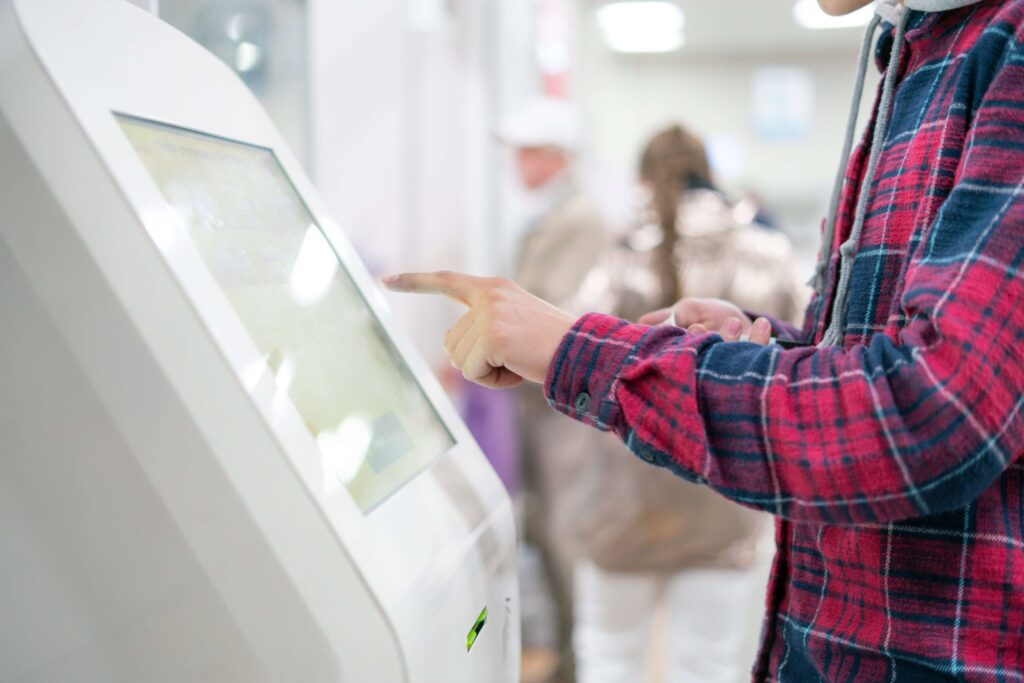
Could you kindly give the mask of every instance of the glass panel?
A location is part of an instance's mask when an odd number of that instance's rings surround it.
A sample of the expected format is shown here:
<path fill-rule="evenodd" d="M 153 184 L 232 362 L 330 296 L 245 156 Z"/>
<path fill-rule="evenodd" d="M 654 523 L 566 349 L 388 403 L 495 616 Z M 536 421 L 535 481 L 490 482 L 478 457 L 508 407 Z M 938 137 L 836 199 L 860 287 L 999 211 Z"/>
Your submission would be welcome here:
<path fill-rule="evenodd" d="M 165 198 L 181 218 L 180 225 L 243 322 L 281 388 L 291 398 L 321 450 L 326 465 L 348 489 L 364 511 L 369 511 L 455 444 L 410 371 L 387 336 L 270 150 L 120 115 L 120 124 Z"/>

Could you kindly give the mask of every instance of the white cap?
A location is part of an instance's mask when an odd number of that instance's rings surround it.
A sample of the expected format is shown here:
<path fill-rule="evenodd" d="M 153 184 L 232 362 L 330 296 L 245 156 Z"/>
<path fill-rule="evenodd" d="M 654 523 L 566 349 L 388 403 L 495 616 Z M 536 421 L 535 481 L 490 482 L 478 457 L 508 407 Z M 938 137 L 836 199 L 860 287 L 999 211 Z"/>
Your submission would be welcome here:
<path fill-rule="evenodd" d="M 581 148 L 583 135 L 581 117 L 578 109 L 566 100 L 545 97 L 534 99 L 518 111 L 502 120 L 495 135 L 505 145 L 518 148 L 531 147 L 552 147 L 568 152 L 577 152 Z"/>

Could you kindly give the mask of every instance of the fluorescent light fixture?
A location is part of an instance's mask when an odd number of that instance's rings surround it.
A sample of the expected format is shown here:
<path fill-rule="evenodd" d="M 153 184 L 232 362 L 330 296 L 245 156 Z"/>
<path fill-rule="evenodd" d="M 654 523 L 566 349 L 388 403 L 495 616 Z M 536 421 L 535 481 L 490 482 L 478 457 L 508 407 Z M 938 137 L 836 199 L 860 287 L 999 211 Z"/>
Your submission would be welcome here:
<path fill-rule="evenodd" d="M 817 0 L 797 0 L 793 9 L 793 16 L 798 25 L 807 29 L 831 29 L 854 28 L 866 26 L 870 21 L 875 11 L 873 3 L 847 15 L 841 16 L 831 16 L 825 13 L 820 7 Z"/>
<path fill-rule="evenodd" d="M 262 61 L 262 49 L 252 42 L 244 41 L 236 45 L 235 54 L 235 70 L 240 73 L 246 73 L 255 69 Z"/>
<path fill-rule="evenodd" d="M 225 33 L 230 39 L 237 42 L 242 40 L 244 30 L 245 14 L 237 13 L 232 16 L 228 21 L 225 27 Z"/>
<path fill-rule="evenodd" d="M 680 6 L 668 0 L 636 0 L 612 2 L 599 7 L 597 11 L 597 21 L 608 47 L 614 51 L 628 53 L 658 53 L 676 51 L 684 45 L 685 14 Z"/>

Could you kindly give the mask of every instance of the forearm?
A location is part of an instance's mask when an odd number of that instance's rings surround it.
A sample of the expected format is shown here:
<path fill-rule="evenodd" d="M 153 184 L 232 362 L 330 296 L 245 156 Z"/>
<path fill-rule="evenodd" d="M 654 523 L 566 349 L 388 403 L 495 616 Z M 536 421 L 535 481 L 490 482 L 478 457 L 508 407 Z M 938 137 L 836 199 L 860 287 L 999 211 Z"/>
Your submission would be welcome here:
<path fill-rule="evenodd" d="M 1023 429 L 1014 406 L 987 406 L 990 415 L 1004 415 L 1003 424 L 973 424 L 942 390 L 951 381 L 964 381 L 955 360 L 907 346 L 900 348 L 881 336 L 868 348 L 787 351 L 748 344 L 721 344 L 716 334 L 696 337 L 677 330 L 630 325 L 600 315 L 582 318 L 563 342 L 548 377 L 548 396 L 556 408 L 580 420 L 617 433 L 638 456 L 694 482 L 705 483 L 735 501 L 793 519 L 841 524 L 878 522 L 930 514 L 966 505 L 998 475 L 1015 455 L 1012 445 Z M 929 368 L 929 353 L 941 368 Z"/>

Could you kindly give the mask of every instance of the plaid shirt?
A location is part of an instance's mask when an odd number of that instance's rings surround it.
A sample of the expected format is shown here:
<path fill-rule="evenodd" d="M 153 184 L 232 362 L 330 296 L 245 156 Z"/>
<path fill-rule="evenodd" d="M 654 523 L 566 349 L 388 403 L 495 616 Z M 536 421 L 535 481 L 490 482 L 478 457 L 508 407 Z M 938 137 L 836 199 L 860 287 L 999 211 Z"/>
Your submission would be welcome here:
<path fill-rule="evenodd" d="M 785 350 L 723 341 L 716 335 L 690 335 L 677 328 L 639 326 L 595 313 L 578 320 L 555 356 L 545 389 L 552 406 L 581 421 L 618 434 L 639 457 L 740 502 L 778 515 L 777 552 L 755 680 L 914 681 L 959 680 L 1024 681 L 1024 355 L 1024 0 L 988 0 L 970 8 L 911 17 L 893 114 L 878 173 L 871 187 L 867 221 L 854 267 L 843 348 Z M 777 335 L 809 341 L 819 340 L 825 328 L 839 257 L 834 253 L 830 287 L 810 305 L 804 332 L 777 324 Z M 848 236 L 869 151 L 865 142 L 851 159 L 835 244 Z M 880 61 L 886 65 L 892 44 L 891 30 L 879 43 Z"/>

